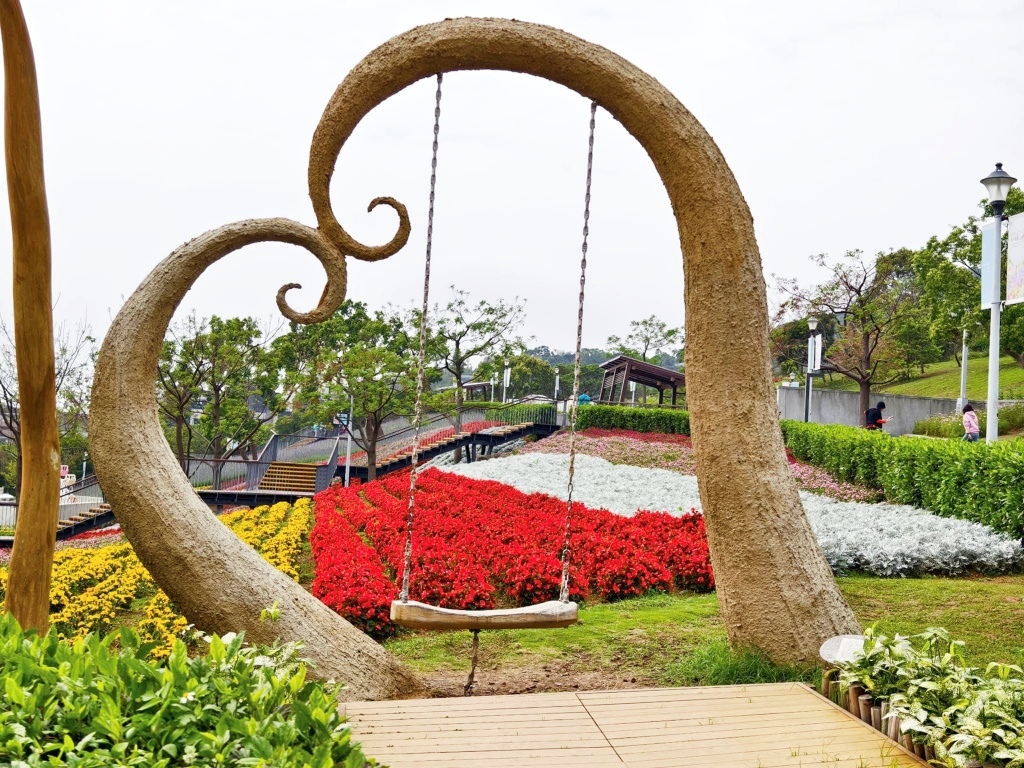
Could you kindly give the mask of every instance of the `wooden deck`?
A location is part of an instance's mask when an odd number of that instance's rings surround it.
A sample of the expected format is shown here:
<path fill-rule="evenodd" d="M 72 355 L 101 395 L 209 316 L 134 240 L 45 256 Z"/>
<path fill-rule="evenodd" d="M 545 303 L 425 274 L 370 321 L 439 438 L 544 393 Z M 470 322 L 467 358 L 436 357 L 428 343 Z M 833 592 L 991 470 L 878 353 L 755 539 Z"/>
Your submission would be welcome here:
<path fill-rule="evenodd" d="M 394 768 L 437 766 L 507 768 L 526 766 L 585 766 L 767 768 L 826 765 L 835 768 L 918 768 L 925 763 L 802 684 L 776 684 L 698 688 L 646 689 L 398 701 L 348 704 L 347 711 L 355 740 L 361 742 L 365 753 Z"/>

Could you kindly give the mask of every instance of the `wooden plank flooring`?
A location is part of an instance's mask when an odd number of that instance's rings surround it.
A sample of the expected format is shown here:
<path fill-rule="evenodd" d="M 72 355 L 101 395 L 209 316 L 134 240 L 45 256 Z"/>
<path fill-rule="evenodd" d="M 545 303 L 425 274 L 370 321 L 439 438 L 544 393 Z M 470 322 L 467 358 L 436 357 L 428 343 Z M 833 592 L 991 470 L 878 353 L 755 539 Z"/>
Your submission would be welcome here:
<path fill-rule="evenodd" d="M 694 688 L 647 689 L 352 703 L 346 707 L 355 740 L 361 742 L 365 753 L 394 768 L 455 766 L 499 768 L 529 766 L 684 768 L 773 768 L 826 765 L 836 768 L 917 768 L 925 763 L 800 683 Z"/>

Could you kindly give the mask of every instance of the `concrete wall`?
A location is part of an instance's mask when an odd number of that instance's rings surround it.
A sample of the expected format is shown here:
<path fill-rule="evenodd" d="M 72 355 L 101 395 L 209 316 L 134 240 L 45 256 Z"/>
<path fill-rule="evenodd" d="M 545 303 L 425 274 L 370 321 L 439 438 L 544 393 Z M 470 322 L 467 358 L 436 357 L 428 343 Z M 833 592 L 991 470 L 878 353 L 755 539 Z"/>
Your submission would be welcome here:
<path fill-rule="evenodd" d="M 916 422 L 937 414 L 949 414 L 957 411 L 955 399 L 929 398 L 872 393 L 870 400 L 872 406 L 881 399 L 887 406 L 883 416 L 892 420 L 884 426 L 886 432 L 898 435 L 911 433 Z M 812 398 L 810 414 L 810 421 L 817 423 L 863 426 L 863 417 L 860 407 L 859 393 L 854 391 L 826 390 L 812 387 Z M 783 419 L 804 420 L 804 387 L 778 387 L 779 409 Z M 984 404 L 972 403 L 980 411 Z"/>

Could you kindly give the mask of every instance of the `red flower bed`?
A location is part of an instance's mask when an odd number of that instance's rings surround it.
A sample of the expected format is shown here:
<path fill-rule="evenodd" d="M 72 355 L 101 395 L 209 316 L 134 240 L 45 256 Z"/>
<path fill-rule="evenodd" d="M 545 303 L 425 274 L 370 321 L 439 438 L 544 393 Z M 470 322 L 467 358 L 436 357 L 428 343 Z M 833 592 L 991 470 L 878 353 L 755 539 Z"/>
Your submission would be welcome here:
<path fill-rule="evenodd" d="M 483 609 L 504 605 L 527 605 L 558 597 L 561 571 L 560 557 L 565 532 L 565 502 L 543 494 L 525 494 L 502 483 L 469 479 L 432 469 L 420 475 L 416 501 L 410 598 L 445 607 Z M 386 637 L 396 630 L 389 620 L 389 603 L 396 597 L 402 576 L 409 476 L 403 472 L 355 488 L 331 487 L 316 496 L 316 522 L 310 537 L 315 569 L 313 593 L 327 605 L 375 637 Z M 644 594 L 651 590 L 687 589 L 707 592 L 714 587 L 702 515 L 692 513 L 677 517 L 658 512 L 643 512 L 630 518 L 576 504 L 572 510 L 570 592 L 574 599 L 598 598 L 610 601 Z"/>

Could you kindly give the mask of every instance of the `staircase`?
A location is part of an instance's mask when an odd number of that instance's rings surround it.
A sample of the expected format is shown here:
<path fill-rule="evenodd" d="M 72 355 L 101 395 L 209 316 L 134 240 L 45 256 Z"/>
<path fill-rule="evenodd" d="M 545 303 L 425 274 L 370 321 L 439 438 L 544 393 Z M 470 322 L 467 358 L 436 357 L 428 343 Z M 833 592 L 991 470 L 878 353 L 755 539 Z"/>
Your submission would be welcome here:
<path fill-rule="evenodd" d="M 64 519 L 58 520 L 58 533 L 69 529 L 73 529 L 80 524 L 111 513 L 111 506 L 105 502 L 95 507 L 92 507 L 87 511 L 79 513 L 71 517 Z"/>
<path fill-rule="evenodd" d="M 258 486 L 259 490 L 284 491 L 290 491 L 313 494 L 316 492 L 317 464 L 310 464 L 283 462 L 274 461 L 270 464 Z"/>
<path fill-rule="evenodd" d="M 472 437 L 470 433 L 460 433 L 443 438 L 421 443 L 418 453 L 418 458 L 422 461 L 429 459 L 448 448 L 453 449 L 459 446 L 464 439 Z M 380 475 L 409 464 L 413 453 L 413 448 L 411 445 L 396 454 L 389 455 L 377 461 L 377 473 Z"/>

